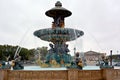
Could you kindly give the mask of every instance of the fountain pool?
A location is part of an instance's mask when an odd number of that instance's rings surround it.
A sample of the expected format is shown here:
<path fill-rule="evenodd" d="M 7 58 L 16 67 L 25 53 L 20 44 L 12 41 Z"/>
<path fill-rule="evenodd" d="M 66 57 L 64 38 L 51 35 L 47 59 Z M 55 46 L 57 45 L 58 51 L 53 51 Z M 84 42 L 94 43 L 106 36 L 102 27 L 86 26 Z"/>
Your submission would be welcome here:
<path fill-rule="evenodd" d="M 24 66 L 24 70 L 66 70 L 68 69 L 64 67 L 58 68 L 42 68 L 39 66 Z M 84 65 L 83 70 L 100 70 L 100 67 L 98 66 L 85 66 Z"/>

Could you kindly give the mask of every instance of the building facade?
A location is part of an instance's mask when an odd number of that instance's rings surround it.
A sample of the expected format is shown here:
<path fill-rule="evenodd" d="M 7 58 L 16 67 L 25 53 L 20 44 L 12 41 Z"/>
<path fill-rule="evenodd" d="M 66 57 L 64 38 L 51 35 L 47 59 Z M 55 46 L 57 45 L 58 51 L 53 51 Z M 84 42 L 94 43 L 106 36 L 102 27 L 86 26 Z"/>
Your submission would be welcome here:
<path fill-rule="evenodd" d="M 107 55 L 105 53 L 101 53 L 93 51 L 88 51 L 84 53 L 84 58 L 87 65 L 94 65 L 98 64 L 101 59 L 102 61 L 102 57 Z"/>

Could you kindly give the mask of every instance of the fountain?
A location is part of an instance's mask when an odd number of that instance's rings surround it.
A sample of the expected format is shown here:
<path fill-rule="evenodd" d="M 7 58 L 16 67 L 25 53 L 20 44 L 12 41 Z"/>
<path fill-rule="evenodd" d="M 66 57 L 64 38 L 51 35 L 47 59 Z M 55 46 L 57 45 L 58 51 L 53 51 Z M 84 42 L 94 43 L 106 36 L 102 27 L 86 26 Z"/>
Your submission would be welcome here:
<path fill-rule="evenodd" d="M 53 68 L 49 70 L 48 69 L 50 68 L 42 68 L 45 70 L 43 70 L 36 66 L 37 67 L 32 67 L 32 70 L 27 68 L 27 70 L 25 70 L 26 66 L 25 69 L 24 67 L 19 65 L 19 61 L 20 57 L 16 56 L 18 57 L 15 58 L 18 63 L 17 65 L 16 63 L 15 70 L 5 69 L 0 69 L 0 80 L 120 80 L 120 70 L 118 69 L 112 69 L 114 68 L 107 69 L 106 67 L 103 69 L 96 68 L 96 70 L 91 70 L 94 68 L 88 66 L 89 69 L 87 70 L 88 69 L 79 70 L 79 68 L 81 68 L 81 60 L 79 60 L 79 55 L 77 52 L 75 55 L 75 61 L 74 63 L 71 59 L 71 55 L 67 53 L 71 50 L 68 49 L 68 44 L 66 44 L 67 41 L 71 41 L 75 40 L 84 34 L 83 31 L 78 30 L 64 27 L 64 18 L 70 16 L 72 13 L 66 9 L 61 6 L 63 5 L 59 2 L 58 1 L 55 5 L 55 8 L 53 8 L 47 11 L 46 14 L 48 16 L 53 18 L 54 20 L 52 27 L 52 28 L 38 30 L 34 32 L 34 35 L 38 37 L 43 40 L 50 42 L 49 46 L 51 47 L 48 52 L 47 57 L 46 55 L 46 60 L 44 63 L 40 62 L 40 66 L 47 67 L 66 67 L 66 66 L 70 68 L 70 69 L 57 68 Z M 108 66 L 108 63 L 106 59 L 105 64 L 105 66 Z M 2 64 L 3 65 L 5 65 L 4 61 Z M 19 70 L 23 68 L 24 68 L 24 70 Z M 30 67 L 32 66 L 27 66 Z M 103 65 L 102 67 L 104 67 Z M 1 64 L 0 66 L 1 67 Z"/>
<path fill-rule="evenodd" d="M 71 65 L 71 61 L 72 63 L 71 55 L 67 53 L 71 51 L 68 48 L 68 46 L 70 45 L 66 44 L 66 42 L 75 40 L 80 37 L 83 36 L 84 32 L 80 30 L 69 28 L 65 28 L 65 21 L 64 23 L 65 18 L 71 16 L 72 13 L 68 10 L 62 7 L 62 4 L 58 1 L 57 1 L 54 8 L 51 9 L 47 11 L 46 12 L 45 14 L 49 17 L 53 18 L 54 21 L 52 23 L 52 28 L 42 29 L 35 31 L 34 34 L 36 36 L 42 40 L 47 41 L 52 43 L 49 44 L 50 48 L 47 54 L 45 63 L 41 63 L 41 62 L 39 63 L 41 67 L 70 67 Z"/>

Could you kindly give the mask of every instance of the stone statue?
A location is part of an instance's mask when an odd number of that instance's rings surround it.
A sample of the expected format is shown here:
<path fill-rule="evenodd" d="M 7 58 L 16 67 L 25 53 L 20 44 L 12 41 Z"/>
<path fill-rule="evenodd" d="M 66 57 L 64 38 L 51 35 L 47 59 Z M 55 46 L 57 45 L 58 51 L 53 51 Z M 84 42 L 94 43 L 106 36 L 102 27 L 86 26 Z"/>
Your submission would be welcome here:
<path fill-rule="evenodd" d="M 79 58 L 79 53 L 77 52 L 75 56 L 76 56 L 75 61 L 78 69 L 82 69 L 83 65 L 82 60 L 83 59 Z"/>
<path fill-rule="evenodd" d="M 100 68 L 103 68 L 101 69 L 106 68 L 114 68 L 114 66 L 110 66 L 109 63 L 108 58 L 102 58 L 102 63 L 100 64 Z"/>
<path fill-rule="evenodd" d="M 1 69 L 7 69 L 7 67 L 4 60 L 3 62 L 2 60 L 2 64 Z"/>
<path fill-rule="evenodd" d="M 50 48 L 48 51 L 49 54 L 50 52 L 50 54 L 55 52 L 53 44 L 49 44 Z"/>
<path fill-rule="evenodd" d="M 67 53 L 71 51 L 68 49 L 68 44 L 66 44 L 65 47 L 65 52 Z"/>
<path fill-rule="evenodd" d="M 71 51 L 68 49 L 68 44 L 63 44 L 60 49 L 59 52 L 62 54 L 66 54 Z"/>
<path fill-rule="evenodd" d="M 46 63 L 50 63 L 50 60 L 54 59 L 55 49 L 54 50 L 54 45 L 53 44 L 49 44 L 50 48 L 48 51 L 48 54 L 46 56 Z"/>
<path fill-rule="evenodd" d="M 14 60 L 13 63 L 14 63 L 13 68 L 15 70 L 25 69 L 24 68 L 24 67 L 21 62 L 21 56 L 17 55 Z"/>

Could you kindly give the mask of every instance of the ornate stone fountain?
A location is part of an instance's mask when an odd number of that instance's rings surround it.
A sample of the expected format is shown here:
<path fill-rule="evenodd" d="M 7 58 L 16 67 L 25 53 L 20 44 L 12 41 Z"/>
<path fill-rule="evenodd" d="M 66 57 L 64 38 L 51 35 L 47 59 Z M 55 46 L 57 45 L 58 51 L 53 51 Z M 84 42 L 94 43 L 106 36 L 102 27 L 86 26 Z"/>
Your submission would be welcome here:
<path fill-rule="evenodd" d="M 84 32 L 80 30 L 69 28 L 65 28 L 65 18 L 71 16 L 72 13 L 68 10 L 62 7 L 62 4 L 58 1 L 57 1 L 54 8 L 51 9 L 47 11 L 46 12 L 45 14 L 49 17 L 53 18 L 54 21 L 52 22 L 52 26 L 51 28 L 43 29 L 38 30 L 34 32 L 34 35 L 41 39 L 42 40 L 50 42 L 52 42 L 48 45 L 51 47 L 47 54 L 45 63 L 40 63 L 41 66 L 44 65 L 44 67 L 56 67 L 69 66 L 67 65 L 71 64 L 71 55 L 67 53 L 71 50 L 68 49 L 68 44 L 66 44 L 66 42 L 75 40 L 80 37 L 84 34 Z"/>

